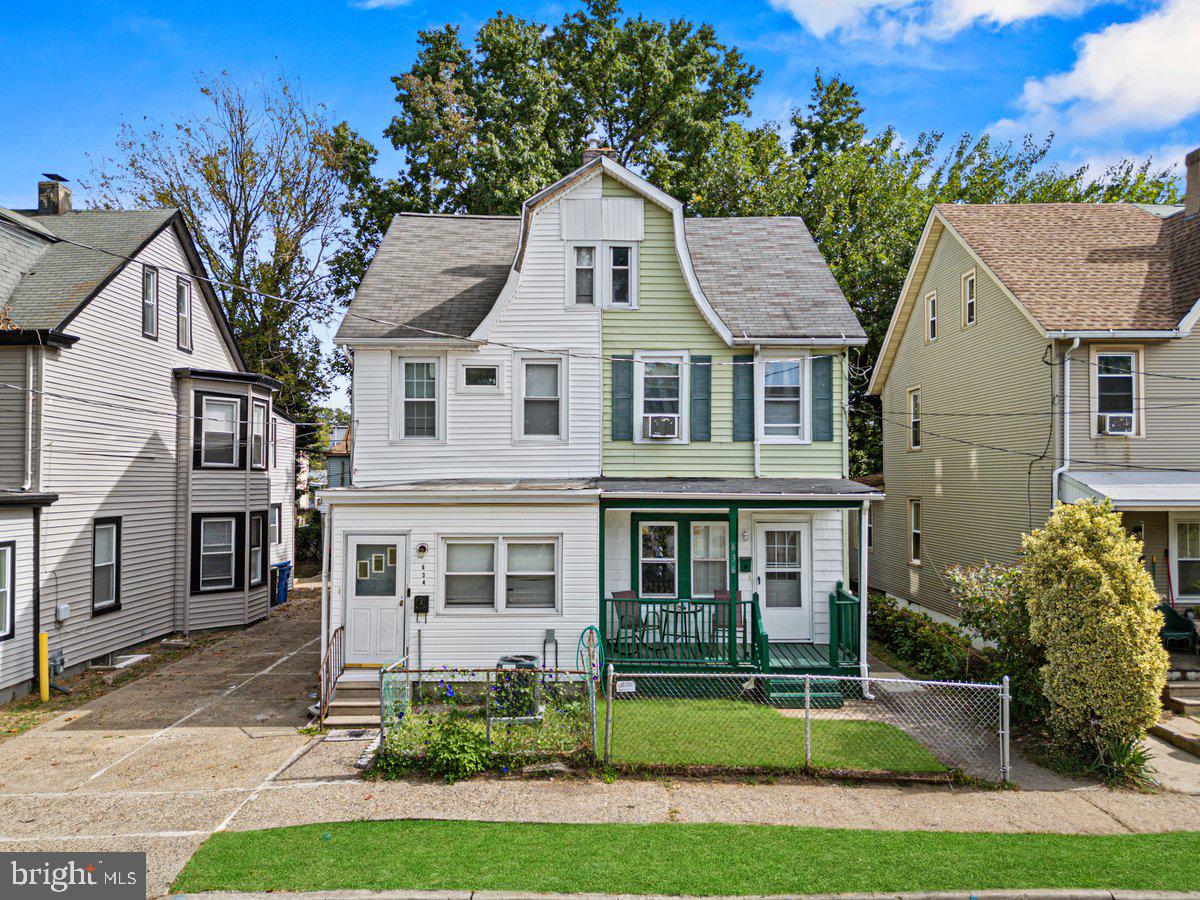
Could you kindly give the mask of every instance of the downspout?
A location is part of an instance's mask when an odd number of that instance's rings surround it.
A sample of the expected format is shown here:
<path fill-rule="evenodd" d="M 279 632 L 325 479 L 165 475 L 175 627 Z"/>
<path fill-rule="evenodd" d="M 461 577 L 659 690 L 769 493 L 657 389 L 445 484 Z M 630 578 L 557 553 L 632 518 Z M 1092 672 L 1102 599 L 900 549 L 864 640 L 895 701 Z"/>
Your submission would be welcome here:
<path fill-rule="evenodd" d="M 253 438 L 254 395 L 252 385 L 246 387 L 248 402 L 245 425 L 246 441 L 243 448 L 244 476 L 244 511 L 243 520 L 245 525 L 243 539 L 243 625 L 249 624 L 250 596 L 250 584 L 254 574 L 250 570 L 251 556 L 251 475 L 253 468 L 252 450 Z M 262 553 L 266 554 L 267 549 L 264 545 Z"/>
<path fill-rule="evenodd" d="M 859 545 L 859 592 L 860 612 L 859 616 L 860 666 L 861 678 L 866 679 L 869 675 L 869 667 L 867 659 L 868 637 L 868 599 L 869 591 L 868 568 L 868 547 L 867 538 L 870 501 L 864 499 L 859 515 L 858 541 Z M 864 695 L 871 700 L 870 683 L 864 680 Z"/>
<path fill-rule="evenodd" d="M 328 635 L 330 618 L 328 604 L 330 595 L 329 586 L 329 555 L 330 521 L 334 507 L 329 505 L 326 512 L 322 513 L 318 505 L 317 513 L 322 519 L 322 534 L 321 557 L 322 566 L 321 587 L 321 650 L 323 654 L 328 644 L 329 639 Z"/>
<path fill-rule="evenodd" d="M 41 582 L 40 561 L 41 507 L 33 506 L 32 513 L 33 547 L 32 552 L 33 574 L 32 597 L 33 627 L 32 632 L 33 649 L 32 658 L 39 690 L 43 687 L 40 682 L 40 667 L 39 663 L 40 643 L 39 636 L 42 629 L 41 618 Z"/>
<path fill-rule="evenodd" d="M 754 354 L 752 366 L 752 392 L 754 413 L 753 417 L 754 421 L 753 455 L 754 473 L 755 478 L 760 477 L 760 445 L 759 434 L 761 424 L 759 420 L 760 414 L 758 401 L 757 372 L 761 347 L 756 344 L 754 348 Z"/>
<path fill-rule="evenodd" d="M 1062 465 L 1055 469 L 1052 475 L 1052 509 L 1060 501 L 1060 477 L 1070 468 L 1070 371 L 1071 353 L 1079 348 L 1081 341 L 1080 337 L 1075 337 L 1070 348 L 1063 354 L 1063 398 L 1062 423 Z"/>
<path fill-rule="evenodd" d="M 26 362 L 25 386 L 26 390 L 25 417 L 24 478 L 22 486 L 23 492 L 31 489 L 33 482 L 33 451 L 34 445 L 33 426 L 33 405 L 34 346 L 27 346 Z"/>

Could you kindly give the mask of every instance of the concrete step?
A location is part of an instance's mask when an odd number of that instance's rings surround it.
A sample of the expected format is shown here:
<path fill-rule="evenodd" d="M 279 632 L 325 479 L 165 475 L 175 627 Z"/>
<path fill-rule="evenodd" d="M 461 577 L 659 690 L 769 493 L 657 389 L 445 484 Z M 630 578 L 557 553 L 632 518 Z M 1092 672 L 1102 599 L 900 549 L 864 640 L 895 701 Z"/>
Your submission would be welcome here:
<path fill-rule="evenodd" d="M 1180 695 L 1169 691 L 1164 701 L 1164 706 L 1179 714 L 1196 716 L 1200 714 L 1200 695 Z"/>
<path fill-rule="evenodd" d="M 350 694 L 361 695 L 368 694 L 378 696 L 380 692 L 380 687 L 378 682 L 359 682 L 352 681 L 348 682 L 339 682 L 336 687 L 337 694 Z"/>
<path fill-rule="evenodd" d="M 378 728 L 380 724 L 379 714 L 372 715 L 328 715 L 323 724 L 325 728 L 356 728 L 363 727 Z"/>
<path fill-rule="evenodd" d="M 1200 680 L 1194 681 L 1168 681 L 1166 688 L 1169 693 L 1175 696 L 1196 697 L 1200 698 Z"/>
<path fill-rule="evenodd" d="M 1200 757 L 1200 722 L 1187 717 L 1177 717 L 1158 723 L 1149 730 L 1151 734 L 1196 757 Z"/>
<path fill-rule="evenodd" d="M 379 708 L 379 701 L 363 700 L 355 698 L 343 698 L 338 694 L 329 705 L 329 711 L 339 710 L 359 712 L 358 711 L 370 712 L 372 710 L 377 712 Z"/>

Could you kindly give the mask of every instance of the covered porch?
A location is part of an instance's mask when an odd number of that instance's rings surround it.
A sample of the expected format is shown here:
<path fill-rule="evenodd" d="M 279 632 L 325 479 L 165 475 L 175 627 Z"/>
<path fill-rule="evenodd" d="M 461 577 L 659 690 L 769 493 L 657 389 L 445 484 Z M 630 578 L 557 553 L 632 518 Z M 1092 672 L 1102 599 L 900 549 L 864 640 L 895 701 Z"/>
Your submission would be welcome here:
<path fill-rule="evenodd" d="M 859 599 L 846 591 L 849 518 L 865 516 L 868 503 L 883 496 L 874 489 L 844 479 L 662 478 L 660 479 L 600 479 L 600 631 L 606 659 L 619 671 L 737 671 L 859 675 L 865 659 L 865 615 Z"/>

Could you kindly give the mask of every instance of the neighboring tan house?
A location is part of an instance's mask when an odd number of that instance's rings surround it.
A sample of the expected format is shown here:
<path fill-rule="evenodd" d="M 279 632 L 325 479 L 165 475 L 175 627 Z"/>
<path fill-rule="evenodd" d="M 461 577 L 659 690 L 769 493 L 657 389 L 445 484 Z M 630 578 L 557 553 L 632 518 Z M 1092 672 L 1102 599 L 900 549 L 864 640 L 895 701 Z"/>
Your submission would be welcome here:
<path fill-rule="evenodd" d="M 407 656 L 412 666 L 494 666 L 500 656 L 524 652 L 572 667 L 581 633 L 595 627 L 618 669 L 676 667 L 862 672 L 865 624 L 857 599 L 837 590 L 848 574 L 847 523 L 881 494 L 848 479 L 847 348 L 864 344 L 865 335 L 800 218 L 687 219 L 678 202 L 594 148 L 580 168 L 526 200 L 521 216 L 401 215 L 393 220 L 335 338 L 353 352 L 352 487 L 323 490 L 329 586 L 325 641 L 344 639 L 348 664 L 374 668 Z"/>
<path fill-rule="evenodd" d="M 271 564 L 291 561 L 293 541 L 294 425 L 271 406 L 277 382 L 247 371 L 179 212 L 171 210 L 72 210 L 70 190 L 57 179 L 38 184 L 38 209 L 0 212 L 0 695 L 12 695 L 34 680 L 37 633 L 47 631 L 54 668 L 73 669 L 163 634 L 246 623 L 267 614 Z"/>
<path fill-rule="evenodd" d="M 1187 201 L 1182 208 L 1119 204 L 939 205 L 931 211 L 868 389 L 882 401 L 885 503 L 872 510 L 869 586 L 951 617 L 957 612 L 942 574 L 950 565 L 1014 561 L 1022 534 L 1043 524 L 1054 501 L 1108 497 L 1145 544 L 1146 564 L 1160 592 L 1183 604 L 1200 603 L 1200 335 L 1194 332 L 1200 306 L 1200 150 L 1187 155 Z"/>

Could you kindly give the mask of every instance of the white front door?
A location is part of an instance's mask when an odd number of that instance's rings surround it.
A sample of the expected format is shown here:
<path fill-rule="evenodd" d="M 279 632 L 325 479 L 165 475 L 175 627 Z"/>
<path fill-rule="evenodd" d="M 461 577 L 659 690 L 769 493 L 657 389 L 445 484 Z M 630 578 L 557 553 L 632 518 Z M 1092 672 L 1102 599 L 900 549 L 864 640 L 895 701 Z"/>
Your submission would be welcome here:
<path fill-rule="evenodd" d="M 345 661 L 349 664 L 388 664 L 400 658 L 404 651 L 404 599 L 406 591 L 407 539 L 401 536 L 369 535 L 349 538 L 347 552 L 345 619 Z"/>
<path fill-rule="evenodd" d="M 808 641 L 812 639 L 811 565 L 810 527 L 808 523 L 760 523 L 755 527 L 755 589 L 759 595 L 765 629 L 770 640 Z"/>

